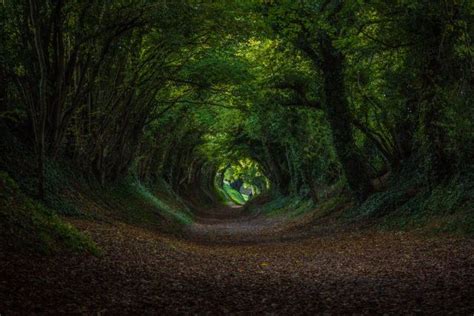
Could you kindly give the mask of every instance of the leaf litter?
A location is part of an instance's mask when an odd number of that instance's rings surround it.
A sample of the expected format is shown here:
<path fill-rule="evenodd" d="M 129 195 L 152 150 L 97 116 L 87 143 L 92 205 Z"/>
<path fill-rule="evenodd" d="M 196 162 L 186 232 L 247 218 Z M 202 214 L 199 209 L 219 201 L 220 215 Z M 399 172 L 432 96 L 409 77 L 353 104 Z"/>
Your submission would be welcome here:
<path fill-rule="evenodd" d="M 68 314 L 72 313 L 103 315 L 140 314 L 292 314 L 296 315 L 329 314 L 474 314 L 474 240 L 466 238 L 441 237 L 430 238 L 412 233 L 382 232 L 349 232 L 282 239 L 281 229 L 272 233 L 268 220 L 256 217 L 223 216 L 218 219 L 204 216 L 187 230 L 184 238 L 121 223 L 108 223 L 74 219 L 71 223 L 91 236 L 103 250 L 102 256 L 70 254 L 47 256 L 16 254 L 3 254 L 0 258 L 0 313 L 5 315 L 26 314 Z"/>

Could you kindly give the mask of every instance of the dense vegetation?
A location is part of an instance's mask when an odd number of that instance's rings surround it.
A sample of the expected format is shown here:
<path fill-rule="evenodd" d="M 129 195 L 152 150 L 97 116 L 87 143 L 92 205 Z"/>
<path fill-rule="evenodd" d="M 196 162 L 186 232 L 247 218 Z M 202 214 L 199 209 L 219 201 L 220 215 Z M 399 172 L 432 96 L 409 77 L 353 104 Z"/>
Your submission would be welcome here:
<path fill-rule="evenodd" d="M 219 0 L 2 0 L 0 4 L 0 313 L 11 311 L 95 314 L 150 312 L 149 305 L 160 311 L 198 313 L 227 302 L 221 312 L 258 312 L 310 313 L 322 306 L 337 313 L 418 314 L 418 299 L 427 293 L 425 307 L 434 313 L 472 314 L 472 257 L 474 226 L 474 1 L 465 0 Z M 76 292 L 55 290 L 58 274 L 60 283 L 81 284 Z M 289 284 L 288 305 L 280 310 L 282 284 Z M 400 230 L 415 234 L 428 232 L 436 241 L 401 234 Z M 64 302 L 38 311 L 33 305 L 57 300 Z M 371 310 L 359 308 L 366 298 L 373 299 Z M 449 300 L 441 307 L 439 296 L 447 290 Z M 159 288 L 164 300 L 149 296 Z M 24 290 L 35 303 L 25 305 Z M 44 254 L 62 254 L 61 260 Z M 239 310 L 242 296 L 247 305 Z"/>
<path fill-rule="evenodd" d="M 66 160 L 83 174 L 93 177 L 103 185 L 120 180 L 131 174 L 146 183 L 163 179 L 180 196 L 196 186 L 205 192 L 213 191 L 216 175 L 230 164 L 245 160 L 258 165 L 274 194 L 307 196 L 316 201 L 330 186 L 348 187 L 360 204 L 383 188 L 373 180 L 386 174 L 393 178 L 407 168 L 410 177 L 418 177 L 417 189 L 426 188 L 431 191 L 439 184 L 460 176 L 464 182 L 472 170 L 473 136 L 473 62 L 472 31 L 473 7 L 471 1 L 281 1 L 260 2 L 126 1 L 105 2 L 95 1 L 5 1 L 0 6 L 0 112 L 3 128 L 24 143 L 35 156 L 35 169 L 38 197 L 46 199 L 45 166 L 48 160 Z M 259 178 L 260 191 L 266 187 Z"/>

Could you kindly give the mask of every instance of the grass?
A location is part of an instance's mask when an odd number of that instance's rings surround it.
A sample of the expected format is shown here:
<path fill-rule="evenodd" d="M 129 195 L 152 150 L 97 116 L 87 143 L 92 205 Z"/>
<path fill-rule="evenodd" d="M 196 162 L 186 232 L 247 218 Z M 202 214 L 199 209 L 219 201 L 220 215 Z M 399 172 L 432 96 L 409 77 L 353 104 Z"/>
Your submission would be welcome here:
<path fill-rule="evenodd" d="M 219 190 L 221 194 L 221 197 L 223 197 L 224 202 L 231 202 L 240 205 L 244 205 L 247 201 L 242 194 L 238 191 L 232 188 L 229 184 L 225 183 L 222 187 L 222 189 L 218 188 L 218 192 Z"/>
<path fill-rule="evenodd" d="M 190 225 L 193 221 L 192 215 L 190 211 L 183 206 L 179 207 L 175 207 L 158 198 L 157 195 L 151 193 L 144 185 L 137 181 L 131 184 L 132 187 L 138 195 L 141 198 L 155 208 L 167 218 L 175 221 L 183 225 Z"/>
<path fill-rule="evenodd" d="M 86 187 L 79 188 L 79 191 L 71 197 L 73 204 L 80 208 L 82 213 L 89 217 L 109 221 L 117 221 L 132 225 L 155 229 L 163 230 L 173 233 L 181 231 L 183 227 L 192 223 L 193 219 L 192 214 L 186 205 L 176 199 L 163 188 L 156 187 L 152 188 L 141 183 L 132 177 L 129 177 L 120 182 L 106 187 L 100 186 L 96 183 Z"/>

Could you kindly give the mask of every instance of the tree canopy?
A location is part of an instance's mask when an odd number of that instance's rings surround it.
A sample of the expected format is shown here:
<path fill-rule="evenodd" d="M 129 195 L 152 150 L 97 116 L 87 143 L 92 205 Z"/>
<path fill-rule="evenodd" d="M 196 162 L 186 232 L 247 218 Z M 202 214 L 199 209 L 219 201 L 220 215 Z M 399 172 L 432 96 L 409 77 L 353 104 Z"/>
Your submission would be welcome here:
<path fill-rule="evenodd" d="M 471 1 L 285 1 L 105 1 L 7 1 L 0 4 L 0 115 L 5 122 L 19 131 L 35 151 L 38 162 L 39 195 L 44 195 L 44 160 L 67 157 L 80 169 L 104 183 L 132 174 L 143 180 L 164 179 L 177 193 L 189 186 L 212 186 L 220 169 L 250 160 L 270 182 L 269 191 L 285 195 L 300 194 L 316 198 L 320 189 L 340 182 L 348 187 L 359 201 L 363 201 L 375 191 L 373 179 L 387 172 L 398 172 L 408 165 L 424 174 L 429 183 L 435 183 L 468 168 L 473 149 L 472 69 L 473 65 L 472 26 L 474 10 Z"/>

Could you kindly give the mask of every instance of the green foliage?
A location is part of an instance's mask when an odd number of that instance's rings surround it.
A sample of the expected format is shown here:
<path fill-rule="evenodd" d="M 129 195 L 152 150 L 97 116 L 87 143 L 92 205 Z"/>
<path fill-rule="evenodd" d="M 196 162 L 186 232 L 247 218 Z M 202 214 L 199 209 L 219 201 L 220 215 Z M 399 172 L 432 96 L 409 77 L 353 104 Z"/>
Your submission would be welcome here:
<path fill-rule="evenodd" d="M 134 193 L 139 195 L 143 200 L 150 204 L 154 207 L 163 215 L 168 219 L 175 221 L 182 225 L 188 225 L 193 222 L 192 215 L 188 209 L 177 209 L 174 207 L 161 200 L 155 195 L 150 192 L 142 183 L 136 182 L 131 185 L 132 190 L 129 191 L 130 193 Z"/>
<path fill-rule="evenodd" d="M 106 218 L 110 218 L 130 224 L 163 229 L 167 229 L 174 232 L 179 231 L 183 226 L 191 224 L 193 220 L 190 212 L 185 205 L 178 202 L 174 196 L 168 196 L 163 188 L 156 188 L 152 190 L 136 180 L 128 177 L 119 183 L 110 186 L 106 188 L 97 188 L 91 192 L 86 190 L 87 200 L 78 204 L 83 208 L 86 209 L 98 204 L 100 213 L 90 215 Z"/>
<path fill-rule="evenodd" d="M 234 189 L 228 184 L 224 184 L 221 189 L 224 194 L 226 202 L 227 201 L 235 203 L 239 205 L 243 205 L 246 203 L 246 199 L 244 198 L 240 192 Z"/>
<path fill-rule="evenodd" d="M 0 230 L 1 242 L 0 246 L 5 251 L 30 251 L 44 253 L 52 253 L 60 251 L 88 252 L 96 255 L 100 253 L 98 249 L 90 239 L 79 232 L 69 224 L 63 221 L 49 209 L 42 204 L 29 198 L 22 193 L 14 180 L 6 172 L 0 172 Z"/>
<path fill-rule="evenodd" d="M 314 209 L 314 205 L 313 201 L 307 198 L 303 198 L 298 196 L 275 196 L 270 202 L 262 204 L 250 204 L 248 208 L 250 213 L 258 214 L 262 214 L 269 217 L 276 217 L 281 216 L 290 218 L 300 216 Z"/>
<path fill-rule="evenodd" d="M 3 171 L 8 172 L 19 186 L 22 191 L 31 196 L 36 196 L 37 190 L 36 191 L 38 181 L 36 173 L 35 156 L 30 150 L 8 131 L 4 131 L 4 136 L 0 141 L 0 161 Z M 43 202 L 48 208 L 55 210 L 56 214 L 69 216 L 74 215 L 81 215 L 81 211 L 65 198 L 69 191 L 73 191 L 72 186 L 85 181 L 74 171 L 73 166 L 69 165 L 65 161 L 59 162 L 48 159 L 45 164 L 45 186 L 46 196 Z"/>
<path fill-rule="evenodd" d="M 455 178 L 448 182 L 437 185 L 431 192 L 421 192 L 400 208 L 395 212 L 387 217 L 381 225 L 382 227 L 394 229 L 422 229 L 433 232 L 455 233 L 464 235 L 466 234 L 470 235 L 474 234 L 474 217 L 473 213 L 474 207 L 473 201 L 474 187 L 471 175 L 471 180 L 469 177 Z"/>
<path fill-rule="evenodd" d="M 465 234 L 470 234 L 474 233 L 473 198 L 474 189 L 472 177 L 469 173 L 439 184 L 430 190 L 423 186 L 423 176 L 414 176 L 408 172 L 397 178 L 392 180 L 392 184 L 387 191 L 374 194 L 363 204 L 346 213 L 344 219 L 352 221 L 376 220 L 376 226 L 382 229 L 401 230 L 410 230 L 417 229 L 429 232 L 439 232 Z"/>
<path fill-rule="evenodd" d="M 0 5 L 0 121 L 2 132 L 0 143 L 0 168 L 7 171 L 27 195 L 36 195 L 39 187 L 44 187 L 46 205 L 63 215 L 84 215 L 72 197 L 78 189 L 99 182 L 98 191 L 112 198 L 106 204 L 124 221 L 152 224 L 164 219 L 180 225 L 190 224 L 192 217 L 180 199 L 196 204 L 213 202 L 216 185 L 221 198 L 243 204 L 246 198 L 222 182 L 241 179 L 256 192 L 279 197 L 266 206 L 269 214 L 304 214 L 310 207 L 310 196 L 324 211 L 335 208 L 334 196 L 328 202 L 326 194 L 333 186 L 350 187 L 364 203 L 347 214 L 352 219 L 383 219 L 402 214 L 407 219 L 439 214 L 440 209 L 454 210 L 441 216 L 455 216 L 473 198 L 460 188 L 465 178 L 447 187 L 456 176 L 471 172 L 473 151 L 472 26 L 474 11 L 468 1 L 273 1 L 211 1 L 198 3 L 186 1 L 91 2 L 83 0 L 51 2 L 43 0 L 24 3 L 8 1 Z M 373 186 L 374 179 L 389 172 L 394 180 L 379 188 Z M 164 181 L 166 185 L 166 199 L 153 188 Z M 405 175 L 407 164 L 413 174 Z M 132 173 L 135 180 L 126 179 Z"/>

